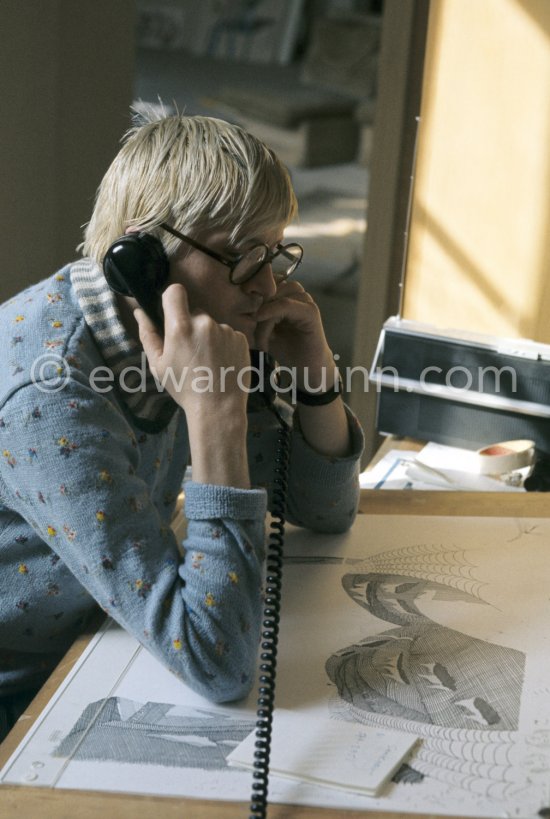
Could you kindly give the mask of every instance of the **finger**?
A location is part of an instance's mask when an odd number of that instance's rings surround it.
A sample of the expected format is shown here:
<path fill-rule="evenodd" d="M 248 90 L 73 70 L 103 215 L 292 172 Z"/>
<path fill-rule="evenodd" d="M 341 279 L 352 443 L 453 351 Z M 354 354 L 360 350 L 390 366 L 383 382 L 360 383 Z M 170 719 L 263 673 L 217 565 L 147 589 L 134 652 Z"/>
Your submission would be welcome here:
<path fill-rule="evenodd" d="M 292 282 L 284 281 L 277 286 L 277 290 L 272 300 L 288 297 L 294 297 L 300 294 L 307 293 L 300 283 L 295 281 Z"/>
<path fill-rule="evenodd" d="M 189 323 L 191 316 L 187 294 L 185 287 L 179 283 L 175 283 L 168 286 L 162 293 L 162 306 L 164 314 L 165 334 L 169 331 L 179 333 Z"/>
<path fill-rule="evenodd" d="M 258 323 L 255 334 L 255 347 L 260 350 L 265 352 L 269 352 L 269 342 L 275 326 L 275 322 L 271 321 L 267 321 Z"/>
<path fill-rule="evenodd" d="M 145 352 L 149 360 L 155 360 L 158 356 L 162 355 L 163 349 L 163 341 L 162 337 L 154 323 L 141 307 L 134 309 L 134 316 L 138 325 L 139 337 Z"/>
<path fill-rule="evenodd" d="M 286 279 L 281 282 L 278 286 L 278 290 L 284 295 L 295 292 L 306 292 L 304 286 L 298 281 L 294 279 Z"/>
<path fill-rule="evenodd" d="M 265 304 L 279 303 L 285 301 L 294 301 L 308 304 L 314 302 L 313 297 L 307 292 L 302 289 L 291 292 L 286 291 L 278 293 L 270 300 L 264 303 Z"/>
<path fill-rule="evenodd" d="M 285 320 L 303 321 L 314 318 L 310 308 L 315 308 L 314 302 L 308 294 L 304 293 L 300 297 L 288 298 L 283 298 L 264 303 L 258 312 L 258 319 L 260 322 L 269 321 L 279 322 Z"/>
<path fill-rule="evenodd" d="M 309 304 L 313 303 L 314 301 L 313 297 L 306 291 L 301 291 L 303 292 L 298 292 L 289 296 L 284 297 L 292 300 L 304 303 Z"/>

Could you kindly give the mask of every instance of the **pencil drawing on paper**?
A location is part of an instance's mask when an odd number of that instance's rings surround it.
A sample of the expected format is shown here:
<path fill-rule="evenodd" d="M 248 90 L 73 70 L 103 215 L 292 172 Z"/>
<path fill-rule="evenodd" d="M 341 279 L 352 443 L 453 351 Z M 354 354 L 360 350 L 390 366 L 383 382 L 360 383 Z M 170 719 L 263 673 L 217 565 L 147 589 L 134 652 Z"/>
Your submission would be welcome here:
<path fill-rule="evenodd" d="M 355 708 L 449 728 L 481 728 L 485 730 L 517 730 L 525 661 L 523 652 L 482 640 L 435 622 L 422 611 L 422 600 L 433 599 L 440 604 L 457 602 L 486 605 L 480 596 L 481 584 L 476 581 L 464 553 L 439 552 L 419 546 L 375 557 L 369 561 L 369 571 L 361 572 L 358 568 L 342 577 L 344 591 L 357 603 L 379 619 L 398 626 L 338 651 L 325 663 L 328 676 L 336 684 L 340 697 Z"/>
<path fill-rule="evenodd" d="M 446 727 L 517 730 L 525 656 L 522 652 L 480 640 L 431 621 L 415 606 L 418 598 L 430 592 L 437 594 L 439 600 L 468 601 L 470 595 L 430 581 L 423 581 L 409 576 L 355 573 L 344 576 L 344 588 L 353 599 L 376 616 L 400 626 L 337 652 L 327 662 L 327 671 L 343 699 L 358 708 Z"/>
<path fill-rule="evenodd" d="M 481 606 L 489 605 L 481 598 L 482 584 L 475 579 L 474 568 L 463 551 L 445 551 L 436 547 L 416 546 L 377 555 L 343 576 L 342 587 L 351 599 L 378 619 L 396 626 L 337 651 L 326 662 L 326 672 L 338 690 L 339 704 L 332 707 L 335 714 L 372 724 L 417 732 L 425 739 L 413 763 L 413 771 L 467 791 L 483 792 L 497 799 L 507 800 L 518 784 L 509 782 L 516 759 L 516 741 L 526 658 L 523 652 L 478 638 L 437 622 L 425 613 L 427 601 L 443 606 L 457 603 Z"/>
<path fill-rule="evenodd" d="M 278 695 L 285 708 L 295 711 L 297 731 L 318 716 L 410 733 L 421 740 L 372 807 L 395 811 L 476 817 L 512 816 L 533 817 L 550 802 L 550 684 L 548 676 L 550 601 L 548 594 L 550 522 L 534 520 L 455 518 L 447 524 L 420 516 L 400 520 L 360 516 L 351 539 L 287 540 L 285 601 L 282 607 Z M 221 707 L 197 701 L 179 686 L 175 695 L 172 677 L 114 623 L 100 635 L 61 698 L 55 701 L 24 750 L 16 756 L 1 781 L 21 782 L 38 759 L 45 763 L 36 784 L 53 787 L 110 790 L 244 801 L 249 795 L 249 774 L 227 766 L 227 754 L 255 729 L 254 701 Z M 272 801 L 364 809 L 364 796 L 272 777 Z M 97 702 L 97 674 L 110 696 Z M 350 764 L 344 751 L 338 765 Z"/>
<path fill-rule="evenodd" d="M 202 708 L 181 707 L 169 704 L 152 702 L 140 703 L 118 697 L 110 697 L 87 706 L 71 730 L 56 749 L 54 756 L 68 757 L 77 760 L 99 760 L 212 770 L 218 770 L 227 768 L 226 756 L 254 730 L 254 719 L 232 717 Z"/>

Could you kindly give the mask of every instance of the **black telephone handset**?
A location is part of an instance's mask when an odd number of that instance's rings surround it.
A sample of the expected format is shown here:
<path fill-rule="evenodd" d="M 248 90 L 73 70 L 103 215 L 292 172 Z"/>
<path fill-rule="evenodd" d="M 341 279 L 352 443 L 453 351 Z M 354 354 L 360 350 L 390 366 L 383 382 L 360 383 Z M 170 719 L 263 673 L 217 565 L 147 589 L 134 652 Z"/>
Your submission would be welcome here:
<path fill-rule="evenodd" d="M 139 305 L 163 334 L 164 328 L 164 318 L 162 308 L 162 293 L 168 283 L 168 263 L 163 246 L 159 240 L 149 234 L 141 232 L 134 232 L 125 235 L 112 244 L 103 260 L 104 275 L 110 288 L 118 294 L 135 298 Z M 275 398 L 274 378 L 272 376 L 274 365 L 270 357 L 257 350 L 250 350 L 252 373 L 252 381 L 249 396 L 248 409 L 254 411 L 272 405 Z M 264 374 L 261 382 L 258 373 Z"/>
<path fill-rule="evenodd" d="M 271 510 L 271 528 L 267 548 L 264 609 L 262 622 L 259 687 L 258 691 L 254 772 L 250 808 L 250 819 L 265 819 L 266 815 L 277 656 L 281 595 L 288 467 L 290 444 L 290 429 L 275 407 L 275 387 L 272 374 L 274 368 L 270 357 L 256 350 L 251 350 L 252 382 L 248 402 L 248 411 L 269 408 L 278 419 L 279 429 L 274 471 Z M 162 243 L 155 236 L 142 232 L 131 232 L 115 241 L 108 250 L 103 261 L 103 270 L 109 287 L 118 294 L 134 298 L 160 331 L 165 331 L 161 297 L 168 281 L 169 265 Z"/>
<path fill-rule="evenodd" d="M 103 271 L 110 288 L 118 294 L 135 298 L 140 306 L 162 333 L 164 329 L 164 319 L 161 304 L 161 296 L 168 280 L 168 262 L 162 245 L 159 240 L 147 233 L 140 232 L 126 234 L 111 245 L 103 260 Z"/>

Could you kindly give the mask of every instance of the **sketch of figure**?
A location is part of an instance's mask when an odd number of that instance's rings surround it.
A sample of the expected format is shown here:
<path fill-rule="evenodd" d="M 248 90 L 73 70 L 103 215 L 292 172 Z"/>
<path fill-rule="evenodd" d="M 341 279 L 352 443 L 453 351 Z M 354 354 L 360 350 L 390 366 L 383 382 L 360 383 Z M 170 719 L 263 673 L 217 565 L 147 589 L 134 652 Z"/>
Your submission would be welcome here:
<path fill-rule="evenodd" d="M 56 749 L 54 756 L 70 757 L 77 760 L 100 760 L 214 770 L 227 768 L 226 756 L 254 730 L 254 720 L 229 716 L 202 708 L 180 707 L 168 704 L 150 702 L 143 704 L 117 697 L 111 697 L 88 705 L 69 733 Z"/>
<path fill-rule="evenodd" d="M 480 605 L 482 601 L 471 593 L 436 581 L 398 574 L 371 573 L 348 573 L 342 580 L 345 590 L 352 599 L 378 618 L 400 626 L 340 650 L 327 660 L 326 670 L 342 698 L 356 708 L 371 712 L 392 715 L 419 722 L 448 727 L 493 730 L 517 730 L 525 661 L 523 652 L 491 643 L 434 622 L 419 609 L 423 595 L 447 602 L 461 601 Z"/>
<path fill-rule="evenodd" d="M 546 667 L 548 646 L 545 625 L 550 607 L 548 595 L 550 530 L 540 523 L 498 525 L 492 520 L 455 519 L 450 533 L 429 521 L 412 518 L 387 534 L 387 521 L 367 522 L 363 532 L 369 543 L 403 540 L 404 545 L 382 550 L 366 557 L 348 553 L 341 556 L 340 595 L 364 610 L 364 628 L 355 614 L 352 639 L 340 636 L 322 662 L 335 690 L 326 701 L 331 718 L 413 733 L 422 739 L 406 766 L 397 771 L 390 794 L 427 807 L 426 794 L 433 794 L 438 814 L 446 804 L 459 805 L 463 815 L 501 815 L 513 804 L 517 815 L 534 816 L 549 800 L 550 740 L 541 739 L 541 750 L 533 750 L 533 735 L 549 726 Z M 339 565 L 327 549 L 319 555 L 294 555 L 294 564 L 316 562 L 327 567 Z M 339 598 L 333 598 L 329 614 L 339 616 Z M 346 635 L 338 621 L 334 631 Z M 410 794 L 405 798 L 403 783 Z"/>

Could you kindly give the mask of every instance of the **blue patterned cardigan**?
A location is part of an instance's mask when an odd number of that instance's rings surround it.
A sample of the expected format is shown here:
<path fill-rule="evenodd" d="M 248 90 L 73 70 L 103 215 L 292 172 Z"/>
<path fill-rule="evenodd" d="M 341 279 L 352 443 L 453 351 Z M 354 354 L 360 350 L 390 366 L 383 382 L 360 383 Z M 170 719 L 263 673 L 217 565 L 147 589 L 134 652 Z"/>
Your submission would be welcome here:
<path fill-rule="evenodd" d="M 249 414 L 248 441 L 252 490 L 186 482 L 185 511 L 189 523 L 185 541 L 178 544 L 170 526 L 190 451 L 184 412 L 154 385 L 141 350 L 122 327 L 114 298 L 97 266 L 85 259 L 68 266 L 47 280 L 29 288 L 0 307 L 0 698 L 42 684 L 98 604 L 184 682 L 216 702 L 244 697 L 253 683 L 261 613 L 261 585 L 266 516 L 278 422 L 268 409 Z M 363 441 L 358 423 L 348 410 L 353 444 L 351 456 L 335 460 L 319 455 L 305 442 L 296 425 L 292 432 L 288 508 L 288 520 L 323 533 L 344 531 L 352 524 L 357 510 L 359 462 Z M 290 418 L 292 408 L 277 399 Z"/>

